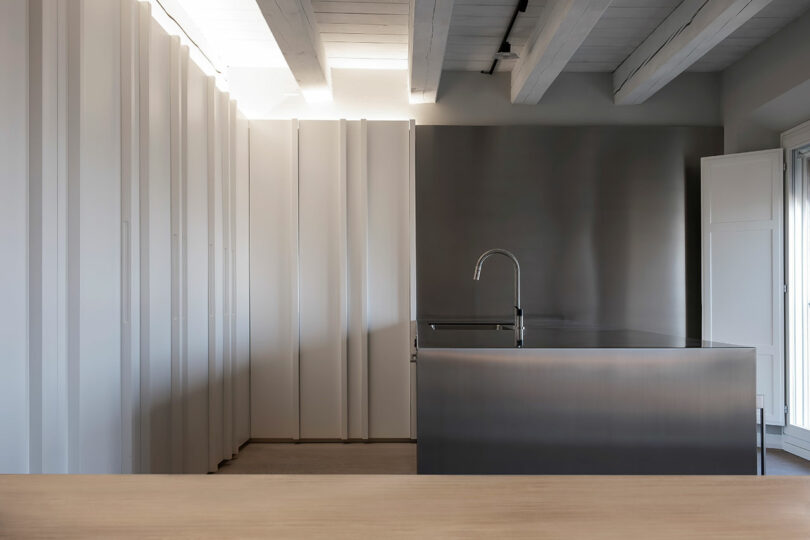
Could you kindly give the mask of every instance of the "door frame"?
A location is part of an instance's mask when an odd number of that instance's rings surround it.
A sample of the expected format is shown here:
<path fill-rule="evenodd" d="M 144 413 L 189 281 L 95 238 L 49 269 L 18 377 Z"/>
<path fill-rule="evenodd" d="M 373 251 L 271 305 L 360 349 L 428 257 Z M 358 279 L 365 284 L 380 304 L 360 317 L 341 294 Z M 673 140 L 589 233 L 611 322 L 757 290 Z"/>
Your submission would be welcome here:
<path fill-rule="evenodd" d="M 784 259 L 786 294 L 792 290 L 792 284 L 790 280 L 790 231 L 792 186 L 795 174 L 794 163 L 794 152 L 810 145 L 810 120 L 781 134 L 781 146 L 785 153 L 785 171 L 784 210 L 785 214 L 784 227 Z M 791 331 L 792 325 L 788 299 L 786 297 L 785 308 L 785 398 L 786 408 L 782 442 L 783 449 L 806 459 L 810 459 L 810 430 L 790 425 L 790 418 L 790 386 Z"/>

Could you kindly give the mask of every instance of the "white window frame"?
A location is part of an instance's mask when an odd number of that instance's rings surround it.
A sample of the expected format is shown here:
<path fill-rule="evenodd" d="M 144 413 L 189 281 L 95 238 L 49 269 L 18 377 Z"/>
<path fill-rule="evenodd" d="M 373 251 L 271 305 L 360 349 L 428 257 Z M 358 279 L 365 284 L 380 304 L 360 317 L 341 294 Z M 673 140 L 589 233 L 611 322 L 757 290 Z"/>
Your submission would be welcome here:
<path fill-rule="evenodd" d="M 797 175 L 796 163 L 797 157 L 796 152 L 810 145 L 810 122 L 806 122 L 782 134 L 781 145 L 785 152 L 786 173 L 785 206 L 785 260 L 787 291 L 785 306 L 785 398 L 788 405 L 782 443 L 784 449 L 806 459 L 810 459 L 810 430 L 791 424 L 791 415 L 796 413 L 793 400 L 792 361 L 794 347 L 801 346 L 805 351 L 805 369 L 810 369 L 810 348 L 808 332 L 798 338 L 794 325 L 799 324 L 806 329 L 808 325 L 807 319 L 796 323 L 796 313 L 801 311 L 803 319 L 806 315 L 805 305 L 796 306 L 797 299 L 795 295 L 800 293 L 800 287 L 810 287 L 810 260 L 797 261 L 794 246 L 795 229 L 800 226 L 803 232 L 801 242 L 810 241 L 810 183 L 804 175 Z M 802 214 L 798 215 L 794 208 L 794 204 L 800 204 L 804 207 Z M 803 272 L 804 277 L 800 279 L 796 276 L 796 272 Z M 797 339 L 801 340 L 797 346 Z"/>

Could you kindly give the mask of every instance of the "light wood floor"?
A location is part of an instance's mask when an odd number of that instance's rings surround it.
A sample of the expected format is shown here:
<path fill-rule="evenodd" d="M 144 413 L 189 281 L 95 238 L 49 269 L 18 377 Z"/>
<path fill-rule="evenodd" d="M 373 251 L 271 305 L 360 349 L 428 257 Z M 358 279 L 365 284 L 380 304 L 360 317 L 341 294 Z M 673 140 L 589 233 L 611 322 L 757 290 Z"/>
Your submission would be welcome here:
<path fill-rule="evenodd" d="M 810 475 L 810 462 L 799 457 L 782 450 L 770 449 L 766 449 L 766 471 L 767 475 L 782 476 L 795 476 Z"/>
<path fill-rule="evenodd" d="M 243 448 L 236 458 L 223 464 L 218 473 L 232 474 L 416 474 L 416 445 L 411 443 L 251 443 Z M 810 475 L 810 462 L 781 450 L 769 449 L 766 455 L 766 466 L 768 475 L 785 476 Z"/>
<path fill-rule="evenodd" d="M 219 469 L 220 473 L 233 474 L 416 474 L 416 444 L 412 443 L 250 443 L 243 448 L 235 459 L 224 463 Z"/>
<path fill-rule="evenodd" d="M 0 538 L 372 538 L 443 538 L 656 539 L 787 539 L 810 538 L 810 477 L 727 477 L 447 476 L 393 475 L 35 475 L 0 476 Z"/>

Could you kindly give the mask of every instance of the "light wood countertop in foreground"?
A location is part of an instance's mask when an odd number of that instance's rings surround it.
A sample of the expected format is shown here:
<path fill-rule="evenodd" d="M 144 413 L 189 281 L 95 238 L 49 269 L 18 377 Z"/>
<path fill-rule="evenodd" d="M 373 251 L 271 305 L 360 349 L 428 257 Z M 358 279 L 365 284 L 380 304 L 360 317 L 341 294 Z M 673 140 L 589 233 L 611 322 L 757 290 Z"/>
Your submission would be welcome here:
<path fill-rule="evenodd" d="M 810 538 L 810 477 L 507 477 L 316 475 L 85 476 L 0 476 L 0 537 L 189 537 L 348 537 L 454 537 L 645 538 Z"/>

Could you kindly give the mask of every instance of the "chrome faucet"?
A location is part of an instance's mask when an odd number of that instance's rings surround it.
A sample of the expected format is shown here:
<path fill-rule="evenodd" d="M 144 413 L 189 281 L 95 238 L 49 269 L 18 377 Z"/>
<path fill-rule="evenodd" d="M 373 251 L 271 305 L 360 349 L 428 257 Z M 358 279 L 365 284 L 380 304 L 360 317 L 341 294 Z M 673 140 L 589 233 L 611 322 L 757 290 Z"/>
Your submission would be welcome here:
<path fill-rule="evenodd" d="M 481 255 L 476 262 L 473 279 L 476 281 L 480 280 L 481 271 L 484 261 L 492 255 L 499 254 L 504 256 L 510 259 L 514 266 L 514 328 L 516 347 L 522 349 L 524 336 L 524 329 L 523 312 L 521 306 L 520 281 L 520 266 L 516 257 L 510 252 L 504 249 L 497 248 L 488 250 Z"/>

